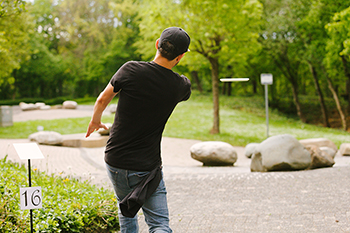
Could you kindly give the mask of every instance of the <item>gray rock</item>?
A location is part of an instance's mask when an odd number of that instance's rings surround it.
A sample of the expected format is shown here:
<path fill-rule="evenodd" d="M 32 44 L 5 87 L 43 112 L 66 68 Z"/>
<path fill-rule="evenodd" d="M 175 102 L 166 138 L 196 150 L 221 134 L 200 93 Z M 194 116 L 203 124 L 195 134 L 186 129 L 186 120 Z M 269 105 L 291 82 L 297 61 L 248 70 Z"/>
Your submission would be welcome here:
<path fill-rule="evenodd" d="M 335 164 L 334 160 L 331 155 L 330 156 L 327 152 L 323 151 L 318 147 L 314 145 L 309 145 L 311 146 L 307 146 L 306 148 L 309 152 L 311 155 L 311 163 L 309 169 L 314 169 L 318 168 L 331 167 Z"/>
<path fill-rule="evenodd" d="M 50 110 L 51 108 L 51 106 L 47 105 L 43 105 L 45 106 L 40 106 L 40 110 Z"/>
<path fill-rule="evenodd" d="M 63 109 L 76 109 L 78 105 L 77 102 L 68 100 L 69 101 L 64 101 L 62 105 L 63 107 Z"/>
<path fill-rule="evenodd" d="M 326 138 L 313 138 L 309 139 L 305 139 L 301 140 L 298 141 L 306 147 L 307 146 L 314 145 L 318 147 L 328 147 L 334 149 L 336 151 L 338 150 L 337 145 L 336 147 L 335 143 L 330 140 Z"/>
<path fill-rule="evenodd" d="M 63 106 L 59 104 L 58 105 L 54 105 L 50 108 L 53 109 L 63 109 Z"/>
<path fill-rule="evenodd" d="M 45 103 L 41 102 L 36 102 L 35 105 L 37 108 L 38 109 L 39 109 L 44 106 L 45 106 Z"/>
<path fill-rule="evenodd" d="M 61 145 L 63 142 L 63 136 L 60 134 L 56 132 L 52 131 L 39 131 L 41 132 L 37 132 L 30 135 L 29 138 L 30 141 L 34 141 L 40 144 L 51 145 Z"/>
<path fill-rule="evenodd" d="M 98 129 L 97 131 L 100 135 L 104 136 L 109 135 L 111 127 L 112 127 L 112 123 L 105 123 L 105 124 L 108 128 L 108 130 L 107 130 L 103 128 Z"/>
<path fill-rule="evenodd" d="M 201 162 L 203 162 L 204 167 L 205 166 L 232 166 L 237 160 L 237 154 L 234 148 L 234 147 L 227 143 L 218 141 L 210 141 L 206 142 L 202 142 L 194 144 L 190 149 L 191 155 L 192 158 Z"/>
<path fill-rule="evenodd" d="M 257 146 L 253 155 L 250 168 L 252 172 L 282 171 L 301 170 L 306 169 L 310 166 L 311 162 L 311 155 L 301 143 L 291 135 L 285 134 L 271 137 L 267 139 L 261 143 Z"/>
<path fill-rule="evenodd" d="M 117 105 L 115 104 L 110 104 L 108 107 L 108 111 L 111 113 L 116 113 Z"/>
<path fill-rule="evenodd" d="M 42 110 L 49 110 L 52 108 L 50 106 L 45 104 L 46 103 L 40 102 L 36 102 L 38 103 L 35 103 L 36 108 Z"/>
<path fill-rule="evenodd" d="M 254 153 L 255 149 L 259 144 L 260 143 L 250 143 L 246 145 L 245 150 L 245 155 L 247 158 L 251 158 Z"/>
<path fill-rule="evenodd" d="M 338 153 L 339 155 L 344 156 L 350 156 L 350 143 L 342 143 L 340 146 Z"/>
<path fill-rule="evenodd" d="M 337 150 L 336 152 L 333 148 L 327 147 L 319 147 L 320 150 L 328 154 L 334 159 L 336 155 L 336 154 Z"/>
<path fill-rule="evenodd" d="M 22 111 L 24 111 L 37 110 L 38 108 L 35 104 L 31 103 L 28 104 L 28 103 L 21 102 L 19 105 Z"/>

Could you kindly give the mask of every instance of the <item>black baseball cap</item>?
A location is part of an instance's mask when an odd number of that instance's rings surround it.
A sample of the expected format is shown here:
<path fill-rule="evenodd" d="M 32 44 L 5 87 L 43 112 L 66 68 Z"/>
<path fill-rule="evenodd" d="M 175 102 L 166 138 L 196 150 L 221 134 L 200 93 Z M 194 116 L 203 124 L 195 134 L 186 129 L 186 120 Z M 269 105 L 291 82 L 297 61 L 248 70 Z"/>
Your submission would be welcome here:
<path fill-rule="evenodd" d="M 190 50 L 188 48 L 190 44 L 190 37 L 187 33 L 186 31 L 181 28 L 177 27 L 169 27 L 163 31 L 160 37 L 159 43 L 159 47 L 162 47 L 162 43 L 166 41 L 170 42 L 175 48 L 174 52 L 176 56 L 180 55 Z"/>

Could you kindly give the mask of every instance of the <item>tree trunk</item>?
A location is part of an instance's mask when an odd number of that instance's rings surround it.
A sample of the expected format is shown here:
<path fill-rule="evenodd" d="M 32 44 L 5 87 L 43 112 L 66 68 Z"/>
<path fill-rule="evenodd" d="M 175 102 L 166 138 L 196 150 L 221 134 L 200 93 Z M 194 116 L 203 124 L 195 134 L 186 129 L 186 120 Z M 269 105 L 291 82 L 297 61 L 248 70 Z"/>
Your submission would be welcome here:
<path fill-rule="evenodd" d="M 193 79 L 196 84 L 199 91 L 201 94 L 203 91 L 203 89 L 198 76 L 198 72 L 197 71 L 193 71 L 192 70 L 191 75 Z"/>
<path fill-rule="evenodd" d="M 331 91 L 337 107 L 337 109 L 341 119 L 343 130 L 347 131 L 347 124 L 345 115 L 341 107 L 339 99 L 336 91 L 335 90 L 333 85 L 329 77 L 327 75 L 328 88 L 329 86 L 330 91 Z"/>
<path fill-rule="evenodd" d="M 346 56 L 341 56 L 344 70 L 345 76 L 347 77 L 346 86 L 346 93 L 348 104 L 348 111 L 350 111 L 350 95 L 349 88 L 350 78 L 350 74 L 349 63 L 345 57 Z"/>
<path fill-rule="evenodd" d="M 318 75 L 316 70 L 314 66 L 310 63 L 309 64 L 310 70 L 312 74 L 312 76 L 314 80 L 315 87 L 318 94 L 319 100 L 321 106 L 321 110 L 323 118 L 323 125 L 326 127 L 330 127 L 327 111 L 326 106 L 325 104 L 323 95 L 319 84 Z"/>
<path fill-rule="evenodd" d="M 305 123 L 305 119 L 302 112 L 301 107 L 298 96 L 298 86 L 296 82 L 291 82 L 292 86 L 292 90 L 293 100 L 296 107 L 297 113 L 297 114 L 303 123 L 304 121 Z"/>
<path fill-rule="evenodd" d="M 232 90 L 232 83 L 230 82 L 223 82 L 222 94 L 224 95 L 231 96 Z"/>
<path fill-rule="evenodd" d="M 227 83 L 228 87 L 227 94 L 229 96 L 231 96 L 232 90 L 232 83 L 230 82 Z"/>
<path fill-rule="evenodd" d="M 217 58 L 214 58 L 210 57 L 209 59 L 211 66 L 212 85 L 213 101 L 213 126 L 210 132 L 212 134 L 216 134 L 220 133 L 219 122 L 220 122 L 219 111 L 219 76 L 218 78 L 219 72 L 219 63 Z"/>
<path fill-rule="evenodd" d="M 302 122 L 305 122 L 305 120 L 301 107 L 298 96 L 298 72 L 299 62 L 295 64 L 292 64 L 289 60 L 288 55 L 287 57 L 286 50 L 279 55 L 279 57 L 274 59 L 274 61 L 277 66 L 282 72 L 287 79 L 291 84 L 292 85 L 292 89 L 293 101 L 296 107 L 298 117 L 299 117 Z"/>

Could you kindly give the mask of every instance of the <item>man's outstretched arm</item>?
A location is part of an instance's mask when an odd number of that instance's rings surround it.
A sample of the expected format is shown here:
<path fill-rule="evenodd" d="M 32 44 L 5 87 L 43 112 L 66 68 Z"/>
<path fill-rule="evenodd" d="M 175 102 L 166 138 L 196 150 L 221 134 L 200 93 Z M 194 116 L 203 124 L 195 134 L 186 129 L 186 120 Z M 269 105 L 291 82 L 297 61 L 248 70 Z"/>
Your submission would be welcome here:
<path fill-rule="evenodd" d="M 109 83 L 106 87 L 103 92 L 101 92 L 96 101 L 94 107 L 93 111 L 93 115 L 88 127 L 87 132 L 85 137 L 89 137 L 91 133 L 92 133 L 100 128 L 108 129 L 107 126 L 102 123 L 101 124 L 101 119 L 103 111 L 104 111 L 107 106 L 115 96 L 116 94 L 118 94 L 113 91 L 113 86 Z"/>

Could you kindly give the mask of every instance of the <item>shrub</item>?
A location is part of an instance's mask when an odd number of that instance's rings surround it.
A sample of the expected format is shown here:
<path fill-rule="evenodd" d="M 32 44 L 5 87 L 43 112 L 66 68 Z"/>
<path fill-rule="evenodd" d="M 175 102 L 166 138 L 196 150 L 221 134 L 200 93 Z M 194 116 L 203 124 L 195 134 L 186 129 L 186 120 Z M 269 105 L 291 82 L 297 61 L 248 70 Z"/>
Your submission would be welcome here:
<path fill-rule="evenodd" d="M 63 177 L 50 175 L 37 171 L 32 171 L 32 187 L 40 186 L 42 190 L 42 196 L 43 200 L 41 209 L 33 210 L 33 223 L 35 232 L 100 232 L 117 232 L 119 225 L 117 214 L 118 210 L 116 200 L 113 193 L 109 190 L 97 187 L 86 182 L 82 182 L 71 177 Z M 27 232 L 30 227 L 29 214 L 29 210 L 21 210 L 20 207 L 19 187 L 28 187 L 28 176 L 26 167 L 22 165 L 17 164 L 7 161 L 6 158 L 0 160 L 0 166 L 3 176 L 0 181 L 0 232 L 8 233 L 11 232 Z"/>

